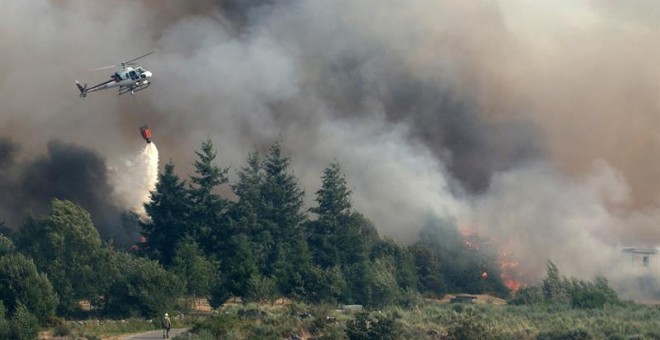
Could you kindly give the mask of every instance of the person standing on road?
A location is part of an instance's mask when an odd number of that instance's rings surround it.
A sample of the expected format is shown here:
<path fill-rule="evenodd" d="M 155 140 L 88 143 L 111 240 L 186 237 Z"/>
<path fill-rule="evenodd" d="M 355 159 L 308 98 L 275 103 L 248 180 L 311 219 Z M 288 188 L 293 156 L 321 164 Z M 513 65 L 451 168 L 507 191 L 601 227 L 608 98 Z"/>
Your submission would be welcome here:
<path fill-rule="evenodd" d="M 163 318 L 162 321 L 163 334 L 163 338 L 169 338 L 169 333 L 171 326 L 171 321 L 168 315 L 168 313 L 165 313 Z"/>

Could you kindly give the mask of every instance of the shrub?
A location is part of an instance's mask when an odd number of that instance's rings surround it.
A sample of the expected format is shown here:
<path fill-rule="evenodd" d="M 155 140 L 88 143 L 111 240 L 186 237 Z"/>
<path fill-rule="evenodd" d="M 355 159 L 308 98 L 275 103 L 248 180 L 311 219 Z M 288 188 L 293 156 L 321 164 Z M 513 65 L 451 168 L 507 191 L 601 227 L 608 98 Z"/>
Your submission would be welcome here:
<path fill-rule="evenodd" d="M 60 337 L 66 337 L 70 335 L 71 334 L 71 330 L 69 326 L 65 324 L 57 324 L 53 329 L 53 335 Z"/>
<path fill-rule="evenodd" d="M 536 286 L 526 287 L 521 289 L 514 294 L 511 299 L 508 300 L 508 303 L 514 305 L 528 305 L 537 304 L 543 302 L 543 293 L 540 287 Z"/>
<path fill-rule="evenodd" d="M 38 334 L 39 328 L 39 324 L 38 319 L 34 315 L 30 313 L 25 305 L 19 303 L 11 319 L 11 329 L 13 338 L 21 340 L 29 340 L 36 339 Z"/>
<path fill-rule="evenodd" d="M 393 315 L 384 316 L 379 314 L 372 318 L 367 312 L 361 312 L 356 314 L 355 319 L 347 321 L 346 330 L 346 335 L 349 340 L 376 340 L 399 339 L 402 332 L 401 327 Z"/>
<path fill-rule="evenodd" d="M 537 337 L 537 340 L 587 340 L 594 339 L 594 336 L 585 329 L 578 328 L 576 329 L 561 329 L 544 332 L 540 333 Z"/>
<path fill-rule="evenodd" d="M 485 320 L 474 312 L 474 310 L 469 310 L 468 312 L 455 315 L 450 322 L 450 325 L 447 330 L 448 339 L 491 339 L 495 337 L 491 332 Z"/>

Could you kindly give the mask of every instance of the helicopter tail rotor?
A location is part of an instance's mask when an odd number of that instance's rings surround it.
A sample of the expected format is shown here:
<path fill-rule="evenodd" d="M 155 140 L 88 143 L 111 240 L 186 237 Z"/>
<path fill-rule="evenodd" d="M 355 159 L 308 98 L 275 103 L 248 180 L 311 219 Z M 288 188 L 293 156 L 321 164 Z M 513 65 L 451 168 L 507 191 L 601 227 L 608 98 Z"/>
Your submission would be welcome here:
<path fill-rule="evenodd" d="M 76 79 L 76 85 L 80 92 L 80 96 L 82 97 L 86 97 L 87 93 L 86 88 L 87 90 L 87 84 L 81 85 Z"/>

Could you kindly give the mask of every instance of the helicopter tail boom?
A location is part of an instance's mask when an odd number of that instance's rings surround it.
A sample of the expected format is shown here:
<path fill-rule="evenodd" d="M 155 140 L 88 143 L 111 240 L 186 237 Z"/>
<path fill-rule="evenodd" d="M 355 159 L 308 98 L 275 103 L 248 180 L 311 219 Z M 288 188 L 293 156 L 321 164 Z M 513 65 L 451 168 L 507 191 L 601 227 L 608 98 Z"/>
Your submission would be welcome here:
<path fill-rule="evenodd" d="M 87 84 L 81 85 L 76 79 L 76 85 L 80 92 L 80 96 L 82 97 L 86 97 L 87 91 Z"/>

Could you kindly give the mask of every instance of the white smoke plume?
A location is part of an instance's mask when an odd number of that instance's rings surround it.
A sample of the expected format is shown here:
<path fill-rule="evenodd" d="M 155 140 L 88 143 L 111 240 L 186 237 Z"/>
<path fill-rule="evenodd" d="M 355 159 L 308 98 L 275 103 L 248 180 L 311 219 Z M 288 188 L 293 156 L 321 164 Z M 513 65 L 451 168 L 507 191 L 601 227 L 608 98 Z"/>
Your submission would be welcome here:
<path fill-rule="evenodd" d="M 159 163 L 158 150 L 154 142 L 146 144 L 143 150 L 138 154 L 131 158 L 125 159 L 115 167 L 111 167 L 110 179 L 114 186 L 114 190 L 113 195 L 119 206 L 126 210 L 133 212 L 143 220 L 148 219 L 144 204 L 149 202 L 151 194 L 150 193 L 155 190 L 158 178 L 158 167 Z"/>

